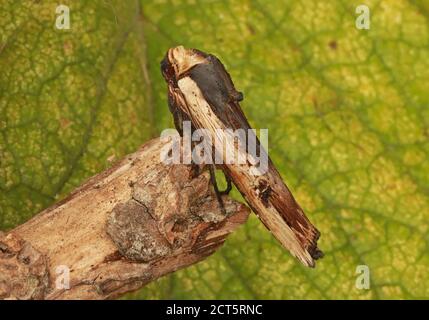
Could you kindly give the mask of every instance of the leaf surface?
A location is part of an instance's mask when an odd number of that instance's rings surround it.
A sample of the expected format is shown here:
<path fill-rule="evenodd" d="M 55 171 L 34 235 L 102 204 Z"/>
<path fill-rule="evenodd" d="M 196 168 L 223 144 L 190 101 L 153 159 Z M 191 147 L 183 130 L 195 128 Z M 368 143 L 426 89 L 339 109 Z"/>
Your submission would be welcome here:
<path fill-rule="evenodd" d="M 304 268 L 284 250 L 254 217 L 228 240 L 221 250 L 203 262 L 163 278 L 126 298 L 244 298 L 282 299 L 323 298 L 429 298 L 429 253 L 428 248 L 429 194 L 429 89 L 429 8 L 425 1 L 367 1 L 371 14 L 371 30 L 358 30 L 355 25 L 357 1 L 163 1 L 62 1 L 70 7 L 71 30 L 55 29 L 56 1 L 0 1 L 0 228 L 9 230 L 63 197 L 87 178 L 109 166 L 112 159 L 118 159 L 173 125 L 166 101 L 166 87 L 159 71 L 159 62 L 168 48 L 179 44 L 215 54 L 224 62 L 238 89 L 244 92 L 243 109 L 254 128 L 269 128 L 270 155 L 303 209 L 322 233 L 320 246 L 326 254 L 314 270 Z M 371 290 L 360 290 L 355 287 L 357 265 L 366 265 L 370 268 Z"/>

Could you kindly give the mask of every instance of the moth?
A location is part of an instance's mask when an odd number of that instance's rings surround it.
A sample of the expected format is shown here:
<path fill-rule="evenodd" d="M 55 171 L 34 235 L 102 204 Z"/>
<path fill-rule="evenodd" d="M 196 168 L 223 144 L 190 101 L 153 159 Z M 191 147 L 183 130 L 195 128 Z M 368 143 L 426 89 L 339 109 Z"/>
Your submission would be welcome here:
<path fill-rule="evenodd" d="M 230 141 L 227 136 L 218 137 L 230 130 L 244 129 L 248 131 L 251 127 L 239 104 L 243 99 L 243 94 L 236 90 L 229 74 L 219 59 L 212 54 L 208 54 L 196 49 L 188 49 L 179 46 L 169 49 L 161 63 L 161 70 L 168 87 L 168 97 L 169 107 L 174 119 L 175 126 L 181 135 L 183 131 L 183 121 L 190 121 L 193 129 L 205 129 L 215 139 L 226 139 Z M 315 267 L 315 261 L 324 255 L 316 246 L 320 233 L 311 223 L 285 184 L 270 158 L 268 156 L 268 170 L 259 174 L 255 174 L 256 164 L 250 160 L 243 163 L 230 163 L 226 161 L 216 167 L 223 171 L 228 182 L 227 193 L 231 188 L 231 181 L 235 185 L 246 201 L 262 222 L 278 241 L 306 266 Z M 246 149 L 239 148 L 233 139 L 226 147 L 227 152 L 247 152 Z M 262 147 L 257 137 L 253 137 L 261 152 L 266 152 Z M 219 193 L 215 179 L 211 178 L 217 194 Z M 213 153 L 218 152 L 213 148 Z"/>

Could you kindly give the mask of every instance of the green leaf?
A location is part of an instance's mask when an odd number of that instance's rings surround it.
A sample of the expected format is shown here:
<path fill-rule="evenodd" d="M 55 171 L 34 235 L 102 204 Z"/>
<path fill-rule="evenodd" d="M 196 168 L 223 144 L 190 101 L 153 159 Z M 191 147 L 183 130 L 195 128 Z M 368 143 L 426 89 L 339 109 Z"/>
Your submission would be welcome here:
<path fill-rule="evenodd" d="M 311 298 L 429 298 L 429 253 L 428 249 L 429 191 L 429 7 L 425 1 L 365 1 L 371 11 L 371 30 L 358 30 L 355 26 L 357 1 L 244 1 L 62 1 L 70 6 L 71 30 L 55 29 L 57 1 L 1 1 L 0 22 L 0 227 L 8 230 L 64 196 L 88 177 L 109 166 L 109 159 L 122 157 L 172 124 L 166 101 L 166 88 L 159 70 L 159 62 L 168 48 L 180 44 L 216 54 L 225 63 L 238 89 L 244 92 L 243 109 L 255 128 L 269 128 L 270 155 L 307 214 L 322 233 L 320 246 L 326 254 L 315 269 L 305 269 L 282 248 L 254 216 L 229 239 L 221 250 L 201 263 L 163 278 L 126 298 L 253 298 L 276 299 Z M 370 290 L 360 290 L 355 287 L 357 265 L 368 265 L 370 272 Z"/>

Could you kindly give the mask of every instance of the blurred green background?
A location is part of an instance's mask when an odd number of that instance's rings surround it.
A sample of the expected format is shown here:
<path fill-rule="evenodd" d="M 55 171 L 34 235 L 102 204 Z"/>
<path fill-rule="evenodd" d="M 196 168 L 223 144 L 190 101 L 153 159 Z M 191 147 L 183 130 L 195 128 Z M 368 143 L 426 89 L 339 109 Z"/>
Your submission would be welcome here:
<path fill-rule="evenodd" d="M 270 155 L 306 213 L 322 233 L 320 245 L 326 255 L 313 270 L 304 268 L 281 247 L 254 216 L 229 239 L 220 251 L 201 263 L 166 277 L 127 297 L 138 299 L 161 298 L 339 299 L 362 298 L 366 299 L 429 298 L 429 253 L 428 249 L 429 189 L 429 1 L 384 0 L 363 2 L 371 8 L 371 30 L 357 30 L 355 7 L 362 1 L 274 1 L 270 0 L 206 1 L 189 0 L 135 1 L 61 1 L 70 7 L 71 30 L 56 30 L 55 25 L 57 1 L 30 1 L 0 0 L 0 229 L 11 229 L 63 197 L 87 178 L 109 166 L 111 160 L 120 158 L 173 124 L 166 102 L 166 87 L 159 71 L 159 63 L 168 48 L 180 44 L 215 54 L 224 62 L 238 89 L 244 92 L 242 107 L 255 128 L 269 128 Z M 371 273 L 371 286 L 368 291 L 355 288 L 357 265 L 368 265 Z"/>

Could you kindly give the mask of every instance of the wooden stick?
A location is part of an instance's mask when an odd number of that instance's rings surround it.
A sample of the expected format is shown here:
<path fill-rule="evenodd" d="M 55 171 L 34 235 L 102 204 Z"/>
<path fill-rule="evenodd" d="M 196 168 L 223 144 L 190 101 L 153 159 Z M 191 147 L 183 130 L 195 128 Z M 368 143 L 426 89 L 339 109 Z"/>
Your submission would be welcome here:
<path fill-rule="evenodd" d="M 160 153 L 164 144 L 157 138 L 146 144 L 136 152 L 128 156 L 106 171 L 90 179 L 61 202 L 43 211 L 30 220 L 7 233 L 0 234 L 0 298 L 7 299 L 110 299 L 140 288 L 153 280 L 202 260 L 216 251 L 224 242 L 228 234 L 247 220 L 249 210 L 246 206 L 227 197 L 223 198 L 227 215 L 223 215 L 209 181 L 208 171 L 194 177 L 192 167 L 184 165 L 165 165 L 160 160 Z"/>

